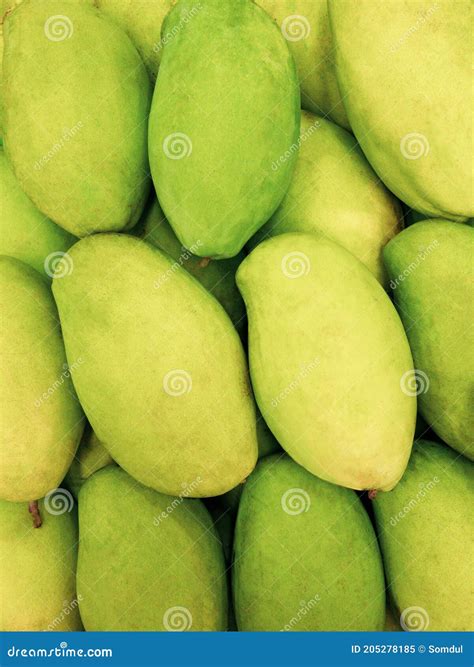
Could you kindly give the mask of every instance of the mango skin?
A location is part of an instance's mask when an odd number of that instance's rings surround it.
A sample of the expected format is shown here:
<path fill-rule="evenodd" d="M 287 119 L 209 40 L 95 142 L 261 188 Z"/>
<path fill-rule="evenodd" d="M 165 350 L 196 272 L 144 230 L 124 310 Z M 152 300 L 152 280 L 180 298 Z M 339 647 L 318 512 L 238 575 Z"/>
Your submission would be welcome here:
<path fill-rule="evenodd" d="M 266 422 L 281 445 L 294 460 L 311 472 L 328 481 L 355 489 L 392 489 L 402 476 L 410 454 L 416 419 L 416 397 L 403 393 L 400 383 L 404 373 L 413 373 L 413 362 L 403 326 L 388 296 L 366 267 L 347 251 L 331 241 L 315 234 L 295 233 L 280 235 L 262 243 L 244 260 L 237 273 L 237 283 L 246 303 L 249 322 L 249 355 L 252 383 L 258 405 Z"/>
<path fill-rule="evenodd" d="M 224 493 L 246 478 L 255 465 L 257 454 L 254 407 L 245 356 L 238 335 L 220 304 L 195 280 L 163 253 L 141 240 L 126 235 L 109 234 L 92 236 L 80 241 L 70 251 L 75 270 L 63 278 L 53 280 L 53 292 L 58 306 L 68 358 L 80 357 L 85 361 L 73 369 L 73 380 L 82 405 L 94 432 L 116 462 L 140 482 L 170 495 L 180 495 L 185 490 L 192 496 L 205 497 Z"/>
<path fill-rule="evenodd" d="M 300 147 L 294 174 L 289 190 L 270 220 L 259 230 L 251 241 L 254 245 L 262 239 L 289 232 L 319 232 L 347 249 L 366 265 L 379 281 L 386 287 L 388 282 L 382 259 L 382 247 L 402 229 L 400 204 L 379 180 L 351 134 L 329 121 L 304 111 L 301 116 Z"/>
<path fill-rule="evenodd" d="M 153 82 L 156 78 L 163 49 L 165 44 L 172 36 L 161 38 L 161 28 L 163 20 L 173 4 L 173 0 L 95 0 L 96 6 L 108 17 L 116 22 L 129 36 L 135 45 Z"/>
<path fill-rule="evenodd" d="M 296 64 L 300 83 L 302 108 L 317 114 L 327 116 L 340 126 L 350 130 L 350 126 L 340 93 L 336 76 L 334 48 L 329 24 L 327 0 L 256 0 L 258 4 L 275 20 L 287 42 Z"/>
<path fill-rule="evenodd" d="M 235 282 L 235 274 L 238 267 L 245 256 L 242 252 L 229 260 L 209 261 L 192 254 L 182 246 L 165 217 L 163 212 L 157 200 L 154 199 L 143 217 L 143 230 L 140 236 L 149 243 L 168 254 L 195 278 L 219 301 L 226 311 L 242 338 L 246 329 L 246 313 L 243 301 Z"/>
<path fill-rule="evenodd" d="M 378 494 L 373 502 L 388 588 L 402 624 L 419 630 L 438 631 L 470 631 L 474 628 L 471 566 L 474 554 L 471 513 L 474 500 L 472 482 L 473 466 L 469 461 L 441 444 L 422 440 L 415 444 L 405 475 L 393 491 Z M 419 614 L 409 609 L 413 607 L 420 608 Z M 440 540 L 440 526 L 445 538 Z"/>
<path fill-rule="evenodd" d="M 2 403 L 1 446 L 0 498 L 11 501 L 27 501 L 41 498 L 59 485 L 71 463 L 84 428 L 84 416 L 76 396 L 67 364 L 56 308 L 48 285 L 38 272 L 14 258 L 2 256 L 0 260 L 0 285 L 2 318 L 0 334 L 2 387 L 0 399 Z M 81 364 L 77 358 L 70 363 Z"/>
<path fill-rule="evenodd" d="M 235 0 L 224 3 L 220 0 L 201 0 L 198 12 L 194 0 L 179 0 L 163 23 L 162 34 L 175 31 L 175 37 L 165 45 L 150 112 L 149 147 L 151 172 L 158 198 L 168 220 L 181 243 L 195 254 L 222 259 L 235 256 L 254 232 L 270 217 L 283 197 L 289 185 L 296 157 L 300 109 L 299 89 L 294 62 L 281 33 L 264 11 L 248 0 Z M 272 168 L 272 164 L 283 156 L 279 169 Z M 193 7 L 195 13 L 186 24 L 183 19 L 191 14 Z"/>
<path fill-rule="evenodd" d="M 368 516 L 356 494 L 347 489 L 329 484 L 310 474 L 286 456 L 275 455 L 260 461 L 244 488 L 239 508 L 234 545 L 233 583 L 234 603 L 238 628 L 242 631 L 342 631 L 346 630 L 375 631 L 383 629 L 385 618 L 385 592 L 382 563 L 376 537 Z"/>
<path fill-rule="evenodd" d="M 440 220 L 426 220 L 412 225 L 384 248 L 384 258 L 390 277 L 395 303 L 406 330 L 420 382 L 418 398 L 419 411 L 427 422 L 446 443 L 469 458 L 474 459 L 474 418 L 472 412 L 472 398 L 474 394 L 474 337 L 472 331 L 472 259 L 474 251 L 474 231 L 471 226 Z"/>
<path fill-rule="evenodd" d="M 474 209 L 471 148 L 472 144 L 472 94 L 466 93 L 471 89 L 472 67 L 470 49 L 465 47 L 472 39 L 471 0 L 394 3 L 383 0 L 328 0 L 329 16 L 336 51 L 337 77 L 351 127 L 362 149 L 376 172 L 393 193 L 415 210 L 428 216 L 454 219 L 473 216 Z M 440 50 L 445 56 L 440 60 Z"/>
<path fill-rule="evenodd" d="M 85 3 L 72 0 L 44 0 L 40 3 L 26 0 L 6 18 L 4 26 L 5 49 L 3 64 L 4 140 L 5 148 L 21 187 L 40 210 L 53 221 L 77 237 L 100 231 L 121 230 L 135 223 L 142 211 L 149 189 L 147 154 L 147 117 L 152 96 L 145 67 L 129 38 L 113 23 Z M 53 20 L 57 15 L 67 18 Z"/>
<path fill-rule="evenodd" d="M 97 472 L 87 480 L 80 492 L 79 507 L 80 541 L 77 580 L 81 615 L 86 631 L 157 631 L 170 630 L 174 622 L 182 621 L 181 629 L 196 631 L 226 630 L 227 621 L 227 596 L 224 559 L 220 542 L 209 515 L 203 504 L 198 500 L 165 496 L 139 484 L 118 467 L 111 466 Z M 117 586 L 117 577 L 123 582 Z M 174 606 L 182 610 L 174 612 Z"/>
<path fill-rule="evenodd" d="M 22 191 L 11 169 L 3 150 L 0 149 L 0 199 L 2 203 L 0 209 L 0 254 L 14 257 L 29 265 L 51 280 L 57 260 L 77 239 L 50 220 L 40 212 Z"/>
<path fill-rule="evenodd" d="M 34 529 L 27 503 L 12 503 L 0 499 L 0 547 L 2 554 L 2 566 L 0 570 L 0 594 L 2 601 L 0 608 L 0 631 L 80 631 L 82 627 L 76 594 L 76 572 L 78 535 L 76 514 L 74 510 L 55 515 L 50 513 L 42 500 L 38 503 L 43 525 Z"/>
<path fill-rule="evenodd" d="M 64 483 L 71 491 L 77 500 L 79 492 L 86 480 L 93 474 L 99 470 L 109 465 L 113 465 L 114 461 L 107 450 L 99 440 L 89 425 L 87 425 L 77 451 L 65 478 Z"/>

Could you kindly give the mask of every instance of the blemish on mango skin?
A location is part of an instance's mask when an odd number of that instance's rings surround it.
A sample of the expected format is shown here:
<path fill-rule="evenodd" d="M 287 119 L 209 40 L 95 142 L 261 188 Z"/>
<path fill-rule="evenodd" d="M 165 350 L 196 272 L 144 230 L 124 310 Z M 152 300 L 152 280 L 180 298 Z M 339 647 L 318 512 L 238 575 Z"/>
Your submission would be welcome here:
<path fill-rule="evenodd" d="M 38 528 L 42 526 L 42 521 L 38 503 L 38 501 L 31 501 L 28 505 L 28 512 L 32 515 L 33 521 L 33 527 Z"/>

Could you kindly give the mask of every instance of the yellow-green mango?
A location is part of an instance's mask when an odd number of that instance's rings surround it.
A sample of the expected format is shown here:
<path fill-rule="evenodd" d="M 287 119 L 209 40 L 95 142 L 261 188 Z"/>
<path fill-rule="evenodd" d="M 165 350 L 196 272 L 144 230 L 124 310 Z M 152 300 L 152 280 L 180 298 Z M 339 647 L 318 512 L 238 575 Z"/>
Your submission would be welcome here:
<path fill-rule="evenodd" d="M 20 6 L 7 16 L 4 26 L 5 47 L 3 65 L 4 145 L 21 186 L 40 211 L 76 237 L 99 231 L 121 230 L 134 224 L 140 215 L 148 193 L 147 122 L 151 96 L 146 70 L 133 44 L 125 33 L 96 9 L 76 0 L 24 0 Z"/>
<path fill-rule="evenodd" d="M 252 383 L 258 405 L 266 422 L 281 445 L 300 465 L 325 480 L 355 489 L 392 489 L 404 472 L 412 445 L 416 415 L 416 398 L 402 391 L 401 381 L 406 373 L 414 373 L 411 354 L 402 324 L 388 296 L 369 270 L 350 253 L 330 240 L 315 234 L 294 233 L 280 235 L 262 243 L 244 260 L 237 273 L 237 283 L 246 303 L 249 322 L 249 354 Z"/>
<path fill-rule="evenodd" d="M 385 617 L 385 588 L 382 564 L 376 537 L 368 515 L 354 492 L 325 482 L 307 472 L 288 457 L 275 455 L 261 460 L 245 485 L 239 507 L 234 544 L 233 587 L 234 605 L 238 628 L 242 631 L 375 631 L 383 629 Z"/>
<path fill-rule="evenodd" d="M 346 248 L 368 267 L 382 284 L 388 284 L 382 258 L 382 247 L 402 229 L 401 219 L 402 213 L 399 203 L 380 181 L 350 133 L 327 120 L 304 111 L 301 117 L 300 148 L 291 185 L 282 202 L 268 223 L 260 229 L 252 240 L 254 244 L 264 238 L 287 232 L 319 232 Z"/>
<path fill-rule="evenodd" d="M 453 631 L 472 631 L 474 627 L 474 600 L 472 590 L 472 565 L 474 554 L 474 536 L 472 526 L 472 508 L 474 503 L 472 463 L 442 444 L 422 440 L 414 444 L 412 455 L 404 476 L 396 488 L 388 493 L 378 493 L 373 503 L 388 589 L 404 630 Z"/>
<path fill-rule="evenodd" d="M 361 147 L 375 171 L 393 193 L 412 208 L 431 217 L 460 218 L 472 216 L 474 211 L 472 167 L 472 93 L 472 63 L 471 50 L 467 47 L 472 37 L 471 0 L 427 0 L 396 3 L 385 0 L 328 0 L 330 22 L 336 53 L 337 77 L 351 127 Z"/>
<path fill-rule="evenodd" d="M 195 0 L 179 0 L 163 22 L 162 35 L 172 33 L 175 37 L 165 44 L 150 113 L 149 146 L 151 172 L 158 198 L 168 220 L 181 243 L 192 252 L 202 257 L 227 258 L 235 256 L 258 228 L 267 221 L 283 197 L 289 185 L 296 157 L 300 110 L 300 99 L 296 69 L 287 45 L 278 28 L 261 8 L 247 0 L 200 0 L 199 9 L 191 19 L 184 21 L 196 7 Z M 282 161 L 277 170 L 273 166 L 278 159 Z"/>
<path fill-rule="evenodd" d="M 182 246 L 165 217 L 158 202 L 155 197 L 143 217 L 143 230 L 139 235 L 145 240 L 166 253 L 180 266 L 184 268 L 195 278 L 219 301 L 226 311 L 240 335 L 242 335 L 246 326 L 246 316 L 244 303 L 235 282 L 235 273 L 239 265 L 244 258 L 244 254 L 240 253 L 234 257 L 227 260 L 213 261 L 207 258 L 203 259 L 192 253 Z"/>
<path fill-rule="evenodd" d="M 107 450 L 104 446 L 98 439 L 93 430 L 88 425 L 85 430 L 79 446 L 64 481 L 67 486 L 77 499 L 80 490 L 86 479 L 99 470 L 114 463 L 112 458 Z"/>
<path fill-rule="evenodd" d="M 70 465 L 82 434 L 84 423 L 83 414 L 77 399 L 71 379 L 71 366 L 81 366 L 81 357 L 71 358 L 68 367 L 55 304 L 47 283 L 38 272 L 16 259 L 1 255 L 0 260 L 1 328 L 0 335 L 2 388 L 1 393 L 2 414 L 1 425 L 1 445 L 0 498 L 11 501 L 25 501 L 39 499 L 58 486 Z"/>
<path fill-rule="evenodd" d="M 473 304 L 472 281 L 473 277 L 474 231 L 471 226 L 440 220 L 425 220 L 412 225 L 385 247 L 384 256 L 396 305 L 408 336 L 416 370 L 406 388 L 418 395 L 419 410 L 426 421 L 445 442 L 469 458 L 474 458 L 474 419 L 472 410 L 474 391 L 474 338 L 472 326 Z"/>
<path fill-rule="evenodd" d="M 296 64 L 300 83 L 302 107 L 314 113 L 328 116 L 339 125 L 349 129 L 349 124 L 339 90 L 335 68 L 334 48 L 328 18 L 327 0 L 255 0 L 276 21 L 287 42 Z"/>
<path fill-rule="evenodd" d="M 43 215 L 28 198 L 20 187 L 13 173 L 3 150 L 0 149 L 0 254 L 14 257 L 24 262 L 51 279 L 57 263 L 67 250 L 77 239 Z"/>
<path fill-rule="evenodd" d="M 82 358 L 84 363 L 72 369 L 74 384 L 91 426 L 114 460 L 130 474 L 144 484 L 164 493 L 205 497 L 224 493 L 246 478 L 253 468 L 257 457 L 255 413 L 244 352 L 238 335 L 221 305 L 203 286 L 162 252 L 142 240 L 127 235 L 103 234 L 85 238 L 72 247 L 69 253 L 74 265 L 74 271 L 63 278 L 53 280 L 53 292 L 58 306 L 68 359 Z"/>
<path fill-rule="evenodd" d="M 201 501 L 167 496 L 139 484 L 118 467 L 110 466 L 91 475 L 80 491 L 79 509 L 80 540 L 77 579 L 81 615 L 86 631 L 198 631 L 225 630 L 227 625 L 227 588 L 222 547 L 209 515 Z"/>
<path fill-rule="evenodd" d="M 76 592 L 76 571 L 78 535 L 76 514 L 69 497 L 61 496 L 62 491 L 39 502 L 42 524 L 40 528 L 34 527 L 27 503 L 17 503 L 0 500 L 0 548 L 2 555 L 0 571 L 0 631 L 35 631 L 78 631 L 82 629 Z"/>
<path fill-rule="evenodd" d="M 172 34 L 161 36 L 161 28 L 163 20 L 173 4 L 173 0 L 95 0 L 96 6 L 107 16 L 115 21 L 129 36 L 135 45 L 145 65 L 152 80 L 156 79 L 159 65 L 164 45 L 173 38 Z M 199 0 L 196 0 L 196 10 L 198 12 Z M 194 12 L 189 16 L 191 20 Z"/>

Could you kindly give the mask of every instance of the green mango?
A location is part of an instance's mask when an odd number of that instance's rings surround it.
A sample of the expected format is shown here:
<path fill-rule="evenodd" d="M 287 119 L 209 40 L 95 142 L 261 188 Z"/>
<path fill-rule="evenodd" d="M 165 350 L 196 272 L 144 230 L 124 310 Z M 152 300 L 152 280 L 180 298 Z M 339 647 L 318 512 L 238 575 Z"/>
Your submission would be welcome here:
<path fill-rule="evenodd" d="M 240 335 L 243 336 L 246 326 L 246 316 L 244 304 L 235 282 L 235 273 L 239 265 L 244 258 L 244 254 L 240 253 L 235 257 L 227 260 L 211 261 L 192 254 L 182 246 L 166 219 L 158 202 L 155 197 L 144 216 L 143 232 L 139 235 L 145 240 L 166 253 L 195 278 L 219 301 L 226 311 Z"/>
<path fill-rule="evenodd" d="M 405 475 L 395 489 L 388 493 L 378 493 L 373 503 L 389 593 L 400 618 L 402 629 L 409 630 L 449 631 L 472 631 L 474 627 L 472 611 L 474 603 L 471 585 L 471 567 L 474 556 L 472 522 L 471 517 L 474 500 L 472 481 L 472 463 L 441 444 L 421 440 L 415 444 Z"/>
<path fill-rule="evenodd" d="M 266 422 L 281 445 L 295 461 L 322 479 L 358 490 L 393 488 L 403 474 L 410 454 L 416 420 L 416 398 L 403 392 L 399 383 L 406 373 L 413 373 L 412 359 L 404 330 L 390 299 L 368 269 L 344 248 L 317 234 L 294 233 L 277 236 L 259 245 L 242 263 L 237 273 L 237 283 L 246 303 L 249 322 L 249 353 L 251 377 L 258 405 Z"/>
<path fill-rule="evenodd" d="M 173 0 L 96 0 L 95 4 L 105 15 L 115 21 L 129 36 L 135 45 L 145 65 L 152 80 L 156 79 L 159 65 L 164 45 L 174 37 L 170 34 L 161 36 L 161 28 L 163 20 L 173 4 Z"/>
<path fill-rule="evenodd" d="M 282 202 L 270 220 L 255 235 L 253 243 L 278 234 L 289 232 L 318 232 L 343 246 L 363 262 L 383 285 L 388 283 L 382 259 L 382 247 L 402 229 L 401 221 L 402 213 L 399 203 L 383 185 L 373 171 L 352 135 L 329 121 L 303 111 L 301 118 L 300 149 L 292 182 Z"/>
<path fill-rule="evenodd" d="M 220 542 L 209 515 L 201 501 L 165 496 L 136 482 L 119 468 L 113 466 L 102 469 L 89 478 L 80 491 L 79 508 L 80 540 L 77 579 L 81 615 L 86 631 L 100 631 L 225 630 L 227 623 L 227 596 L 224 559 Z"/>
<path fill-rule="evenodd" d="M 71 367 L 81 366 L 81 357 L 70 358 L 70 367 L 68 368 L 55 305 L 48 285 L 38 272 L 15 258 L 0 256 L 1 327 L 0 334 L 2 386 L 0 400 L 2 404 L 0 498 L 10 501 L 25 501 L 39 499 L 58 486 L 70 465 L 82 434 L 84 423 L 82 410 L 77 400 L 71 378 Z"/>
<path fill-rule="evenodd" d="M 51 279 L 58 261 L 76 240 L 73 236 L 55 224 L 41 213 L 28 198 L 21 189 L 11 169 L 3 150 L 0 149 L 0 254 L 14 257 L 24 262 Z"/>
<path fill-rule="evenodd" d="M 384 258 L 390 277 L 395 303 L 405 327 L 413 355 L 416 370 L 414 376 L 407 378 L 406 390 L 417 394 L 420 412 L 426 421 L 447 444 L 470 458 L 474 458 L 474 420 L 472 412 L 472 398 L 474 394 L 474 339 L 472 329 L 472 260 L 474 249 L 474 230 L 469 226 L 441 220 L 426 220 L 412 225 L 387 245 L 384 251 Z"/>
<path fill-rule="evenodd" d="M 314 113 L 330 117 L 336 124 L 349 129 L 349 123 L 340 94 L 336 75 L 333 43 L 328 18 L 327 0 L 255 0 L 277 23 L 294 58 L 298 73 L 300 83 L 302 107 Z"/>
<path fill-rule="evenodd" d="M 85 430 L 77 452 L 64 480 L 65 485 L 70 489 L 76 498 L 78 498 L 79 492 L 87 478 L 99 470 L 114 463 L 112 458 L 107 450 L 99 440 L 89 425 Z"/>
<path fill-rule="evenodd" d="M 345 630 L 374 631 L 383 629 L 385 617 L 385 590 L 382 564 L 376 538 L 370 520 L 356 494 L 350 490 L 327 483 L 310 474 L 286 456 L 271 456 L 260 461 L 244 488 L 239 508 L 234 545 L 233 585 L 234 605 L 238 628 L 242 631 L 341 631 Z"/>
<path fill-rule="evenodd" d="M 224 3 L 220 0 L 200 0 L 198 12 L 189 20 L 184 21 L 196 7 L 194 0 L 179 0 L 163 23 L 162 34 L 175 34 L 164 48 L 150 114 L 149 145 L 151 171 L 159 201 L 180 242 L 192 252 L 200 256 L 221 259 L 236 256 L 250 237 L 272 214 L 288 188 L 296 159 L 300 106 L 296 69 L 287 45 L 277 27 L 263 10 L 248 0 L 236 0 Z"/>
<path fill-rule="evenodd" d="M 82 358 L 84 363 L 72 369 L 74 383 L 83 408 L 94 431 L 116 462 L 140 482 L 164 493 L 205 497 L 224 493 L 246 478 L 253 468 L 257 457 L 255 413 L 245 356 L 238 335 L 220 304 L 193 278 L 162 252 L 141 240 L 124 234 L 93 235 L 75 244 L 69 252 L 75 270 L 63 278 L 53 280 L 53 292 L 58 306 L 68 359 Z"/>
<path fill-rule="evenodd" d="M 328 0 L 329 16 L 336 52 L 337 77 L 351 127 L 373 169 L 393 193 L 412 208 L 431 217 L 455 219 L 473 216 L 472 145 L 472 98 L 470 94 L 472 74 L 471 50 L 465 47 L 472 39 L 471 0 L 438 0 L 434 3 L 413 1 L 394 4 L 385 0 Z"/>
<path fill-rule="evenodd" d="M 77 631 L 82 629 L 79 613 L 75 576 L 77 556 L 77 520 L 69 499 L 60 491 L 55 495 L 39 502 L 42 526 L 34 529 L 27 503 L 14 503 L 0 500 L 0 548 L 2 555 L 2 565 L 0 569 L 0 631 Z"/>
<path fill-rule="evenodd" d="M 53 221 L 77 237 L 100 231 L 121 230 L 133 225 L 141 214 L 149 189 L 147 154 L 147 119 L 151 97 L 150 86 L 145 67 L 131 41 L 119 28 L 96 9 L 76 0 L 24 0 L 20 6 L 7 16 L 4 26 L 5 49 L 3 63 L 4 145 L 21 187 L 40 210 Z"/>

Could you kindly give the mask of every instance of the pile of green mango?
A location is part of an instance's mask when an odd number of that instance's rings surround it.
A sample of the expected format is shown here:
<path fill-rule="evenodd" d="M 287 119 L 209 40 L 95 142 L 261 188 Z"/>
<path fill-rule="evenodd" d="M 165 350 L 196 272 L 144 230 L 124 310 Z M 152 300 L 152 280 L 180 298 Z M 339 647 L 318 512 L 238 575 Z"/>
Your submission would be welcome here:
<path fill-rule="evenodd" d="M 469 0 L 395 3 L 374 0 L 1 0 L 0 292 L 1 306 L 0 630 L 172 631 L 465 631 L 474 629 L 471 567 L 474 554 L 473 507 L 474 399 L 472 113 Z"/>

